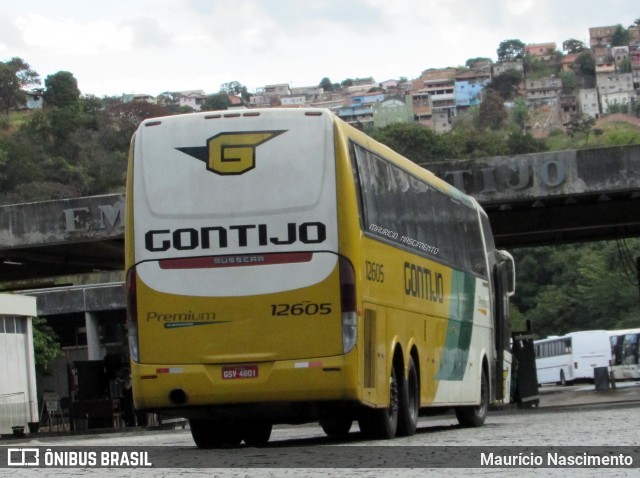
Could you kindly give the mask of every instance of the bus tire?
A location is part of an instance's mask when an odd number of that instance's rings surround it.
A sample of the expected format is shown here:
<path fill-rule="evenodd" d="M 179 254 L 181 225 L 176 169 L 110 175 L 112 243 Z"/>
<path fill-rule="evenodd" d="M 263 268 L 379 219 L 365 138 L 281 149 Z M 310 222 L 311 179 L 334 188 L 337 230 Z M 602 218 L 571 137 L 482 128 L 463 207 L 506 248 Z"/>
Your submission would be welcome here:
<path fill-rule="evenodd" d="M 455 411 L 459 424 L 463 427 L 479 427 L 484 424 L 489 405 L 489 384 L 486 371 L 484 367 L 481 378 L 480 395 L 480 403 L 476 406 L 470 406 L 456 407 Z"/>
<path fill-rule="evenodd" d="M 410 436 L 415 434 L 417 427 L 420 403 L 420 390 L 418 373 L 412 356 L 409 360 L 408 370 L 406 379 L 402 381 L 400 388 L 400 397 L 397 436 Z"/>
<path fill-rule="evenodd" d="M 197 447 L 203 449 L 219 448 L 225 446 L 235 446 L 239 445 L 242 439 L 237 428 L 231 423 L 218 420 L 202 419 L 189 419 L 191 433 L 194 441 Z"/>
<path fill-rule="evenodd" d="M 248 422 L 243 424 L 241 428 L 241 436 L 247 446 L 261 446 L 267 444 L 270 438 L 273 426 L 271 422 L 258 421 L 256 422 Z"/>
<path fill-rule="evenodd" d="M 400 394 L 395 363 L 391 370 L 391 375 L 389 380 L 390 396 L 390 402 L 387 408 L 376 408 L 362 407 L 358 421 L 361 432 L 368 438 L 377 439 L 390 439 L 395 437 L 397 432 L 398 424 L 399 406 Z"/>
<path fill-rule="evenodd" d="M 328 417 L 324 417 L 319 420 L 319 423 L 326 435 L 332 438 L 341 438 L 347 436 L 352 426 L 353 420 L 351 416 L 340 414 Z"/>

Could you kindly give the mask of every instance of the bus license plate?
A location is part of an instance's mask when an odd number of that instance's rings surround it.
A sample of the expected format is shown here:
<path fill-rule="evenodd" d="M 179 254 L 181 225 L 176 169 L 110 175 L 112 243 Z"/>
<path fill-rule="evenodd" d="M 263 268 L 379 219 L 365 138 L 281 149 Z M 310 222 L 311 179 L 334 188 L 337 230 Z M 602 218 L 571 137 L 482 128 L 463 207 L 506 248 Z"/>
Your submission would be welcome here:
<path fill-rule="evenodd" d="M 230 366 L 222 368 L 222 379 L 226 380 L 231 379 L 249 379 L 258 377 L 258 365 L 249 365 L 247 366 Z"/>

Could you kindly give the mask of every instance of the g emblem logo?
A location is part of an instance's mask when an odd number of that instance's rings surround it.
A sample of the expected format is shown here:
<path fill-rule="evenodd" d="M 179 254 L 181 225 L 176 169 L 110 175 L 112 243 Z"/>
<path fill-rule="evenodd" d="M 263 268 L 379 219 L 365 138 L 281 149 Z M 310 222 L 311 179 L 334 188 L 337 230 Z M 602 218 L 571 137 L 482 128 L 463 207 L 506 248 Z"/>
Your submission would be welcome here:
<path fill-rule="evenodd" d="M 205 162 L 208 170 L 220 175 L 240 175 L 256 167 L 256 148 L 262 144 L 281 134 L 286 131 L 262 131 L 260 132 L 233 132 L 221 133 L 208 139 L 206 147 L 194 147 L 176 148 L 181 151 Z"/>

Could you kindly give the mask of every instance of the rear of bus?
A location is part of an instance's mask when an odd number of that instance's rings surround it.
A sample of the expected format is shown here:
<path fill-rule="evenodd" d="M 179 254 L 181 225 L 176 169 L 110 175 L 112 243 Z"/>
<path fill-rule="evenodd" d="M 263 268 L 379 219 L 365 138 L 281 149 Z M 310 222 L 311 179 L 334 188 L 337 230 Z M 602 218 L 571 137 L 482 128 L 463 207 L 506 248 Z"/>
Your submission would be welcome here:
<path fill-rule="evenodd" d="M 324 110 L 293 109 L 289 110 L 250 110 L 173 116 L 144 121 L 133 138 L 127 189 L 127 211 L 126 256 L 130 344 L 135 408 L 193 418 L 211 417 L 241 407 L 244 413 L 263 413 L 260 403 L 275 406 L 269 412 L 283 415 L 299 413 L 287 403 L 322 402 L 356 397 L 355 370 L 349 365 L 356 334 L 352 266 L 338 255 L 335 154 L 332 116 Z"/>

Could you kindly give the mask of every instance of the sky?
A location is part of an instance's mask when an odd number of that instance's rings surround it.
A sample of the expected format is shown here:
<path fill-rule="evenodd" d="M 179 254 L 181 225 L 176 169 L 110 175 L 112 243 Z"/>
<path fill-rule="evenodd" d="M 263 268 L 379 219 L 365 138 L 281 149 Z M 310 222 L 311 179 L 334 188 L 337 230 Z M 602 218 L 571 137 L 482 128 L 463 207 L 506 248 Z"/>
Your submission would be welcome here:
<path fill-rule="evenodd" d="M 97 2 L 93 0 L 3 0 L 0 4 L 0 62 L 19 56 L 38 73 L 43 83 L 47 76 L 64 70 L 73 74 L 83 95 L 114 96 L 131 93 L 159 94 L 168 91 L 204 90 L 208 94 L 217 93 L 223 83 L 238 81 L 252 92 L 265 85 L 286 83 L 293 87 L 316 86 L 326 77 L 336 84 L 348 78 L 372 77 L 378 82 L 400 78 L 415 79 L 426 69 L 464 65 L 469 58 L 486 57 L 497 60 L 496 51 L 502 41 L 515 38 L 526 44 L 553 42 L 561 49 L 563 40 L 574 39 L 589 43 L 589 27 L 620 25 L 627 27 L 640 17 L 640 2 L 636 0 L 438 0 L 115 0 Z"/>

